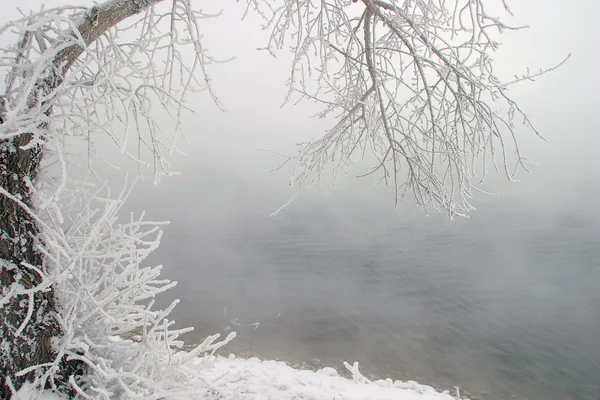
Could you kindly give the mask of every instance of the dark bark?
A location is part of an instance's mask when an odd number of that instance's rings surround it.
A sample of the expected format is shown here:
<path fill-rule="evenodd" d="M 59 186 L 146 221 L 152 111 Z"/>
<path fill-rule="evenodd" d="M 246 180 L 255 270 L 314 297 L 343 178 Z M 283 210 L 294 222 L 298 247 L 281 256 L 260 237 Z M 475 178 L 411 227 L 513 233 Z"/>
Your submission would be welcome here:
<path fill-rule="evenodd" d="M 0 349 L 0 371 L 5 378 L 0 384 L 0 398 L 10 398 L 10 391 L 6 379 L 11 379 L 14 386 L 19 388 L 23 381 L 33 378 L 31 374 L 18 378 L 14 374 L 26 367 L 38 364 L 51 362 L 54 358 L 50 344 L 50 338 L 61 333 L 55 317 L 56 309 L 52 291 L 34 294 L 33 322 L 27 325 L 19 337 L 15 337 L 15 333 L 28 314 L 29 297 L 24 295 L 16 297 L 2 308 L 0 333 L 2 337 L 2 345 Z M 39 230 L 32 218 L 21 206 L 5 196 L 0 196 L 0 257 L 12 264 L 11 268 L 0 268 L 0 288 L 4 289 L 18 282 L 25 288 L 30 289 L 40 284 L 40 278 L 36 272 L 22 266 L 22 261 L 38 267 L 42 267 L 42 257 L 35 249 L 38 239 Z M 41 155 L 40 148 L 24 150 L 19 148 L 29 140 L 30 135 L 20 135 L 15 140 L 0 142 L 0 186 L 13 196 L 20 197 L 22 202 L 32 207 L 31 197 L 24 178 L 28 177 L 34 182 Z"/>
<path fill-rule="evenodd" d="M 53 287 L 47 290 L 34 292 L 33 315 L 30 322 L 17 338 L 15 334 L 29 311 L 29 297 L 25 295 L 17 296 L 0 310 L 0 399 L 10 398 L 9 379 L 17 390 L 25 381 L 34 379 L 35 371 L 20 377 L 14 375 L 27 367 L 56 361 L 56 355 L 51 344 L 51 338 L 63 335 L 56 316 L 60 311 L 55 300 Z M 39 228 L 31 215 L 18 203 L 0 194 L 0 258 L 8 262 L 6 266 L 0 265 L 0 291 L 6 291 L 16 282 L 28 290 L 40 284 L 42 279 L 37 272 L 25 266 L 24 262 L 34 266 L 44 273 L 46 267 L 42 254 L 36 249 L 40 245 Z M 11 139 L 0 140 L 0 187 L 31 209 L 35 209 L 27 181 L 35 182 L 43 151 L 39 146 L 28 149 L 22 149 L 32 138 L 32 134 L 23 134 Z M 93 7 L 87 19 L 78 27 L 87 44 L 94 43 L 108 28 L 162 0 L 120 0 Z M 31 107 L 39 107 L 38 99 L 51 93 L 63 83 L 65 75 L 70 67 L 84 51 L 80 46 L 75 45 L 61 51 L 56 57 L 47 77 L 36 84 L 29 100 Z M 62 360 L 60 371 L 55 376 L 55 384 L 70 395 L 66 384 L 69 376 L 84 373 L 82 365 L 72 361 Z M 4 98 L 0 97 L 0 125 L 4 122 L 6 106 Z M 41 104 L 41 112 L 51 115 L 51 103 Z"/>

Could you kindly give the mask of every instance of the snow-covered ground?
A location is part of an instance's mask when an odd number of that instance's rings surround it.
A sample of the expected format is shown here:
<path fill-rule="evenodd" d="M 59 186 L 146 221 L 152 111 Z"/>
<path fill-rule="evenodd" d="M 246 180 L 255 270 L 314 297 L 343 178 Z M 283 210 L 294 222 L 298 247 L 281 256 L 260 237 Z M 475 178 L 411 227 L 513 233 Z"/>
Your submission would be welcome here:
<path fill-rule="evenodd" d="M 282 362 L 274 361 L 262 361 L 256 358 L 244 359 L 217 357 L 212 365 L 205 370 L 207 381 L 224 394 L 229 395 L 234 399 L 313 400 L 451 400 L 455 398 L 446 393 L 440 393 L 428 386 L 420 385 L 415 382 L 394 382 L 390 379 L 371 382 L 359 374 L 354 367 L 353 380 L 340 377 L 334 368 L 324 368 L 318 371 L 300 370 L 294 369 Z"/>
<path fill-rule="evenodd" d="M 347 367 L 353 372 L 354 379 L 347 379 L 338 375 L 334 368 L 326 368 L 316 371 L 295 369 L 279 361 L 262 361 L 256 358 L 242 359 L 233 357 L 209 356 L 194 361 L 200 370 L 203 382 L 198 386 L 198 390 L 206 392 L 208 387 L 207 399 L 216 398 L 242 400 L 455 400 L 450 394 L 438 392 L 432 388 L 413 381 L 404 382 L 388 380 L 369 381 L 358 372 L 357 365 Z M 62 397 L 50 392 L 38 393 L 25 385 L 12 400 L 62 400 Z"/>

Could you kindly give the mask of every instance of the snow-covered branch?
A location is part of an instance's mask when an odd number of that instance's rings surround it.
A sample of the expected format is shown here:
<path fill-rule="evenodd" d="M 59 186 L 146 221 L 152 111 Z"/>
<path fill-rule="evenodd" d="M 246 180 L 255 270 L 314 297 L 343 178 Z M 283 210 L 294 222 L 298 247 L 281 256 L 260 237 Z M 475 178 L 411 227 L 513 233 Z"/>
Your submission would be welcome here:
<path fill-rule="evenodd" d="M 373 168 L 363 175 L 379 174 L 381 181 L 394 187 L 396 204 L 409 193 L 422 209 L 442 210 L 450 216 L 465 215 L 472 209 L 470 198 L 491 167 L 505 172 L 508 179 L 513 180 L 519 169 L 527 170 L 529 161 L 519 150 L 515 120 L 520 119 L 534 134 L 539 135 L 526 115 L 508 95 L 508 83 L 504 83 L 495 75 L 492 53 L 500 46 L 496 39 L 501 31 L 522 29 L 507 25 L 487 10 L 495 5 L 482 0 L 426 1 L 372 0 L 350 1 L 346 0 L 314 1 L 309 0 L 275 1 L 247 0 L 248 7 L 256 10 L 262 15 L 271 34 L 267 49 L 272 52 L 291 46 L 294 53 L 288 99 L 316 101 L 324 106 L 320 117 L 332 116 L 336 124 L 324 135 L 300 146 L 291 177 L 291 182 L 319 186 L 325 172 L 333 168 L 333 180 L 339 172 L 346 173 L 350 165 L 363 158 L 373 163 Z M 498 1 L 497 11 L 511 14 L 505 2 Z"/>

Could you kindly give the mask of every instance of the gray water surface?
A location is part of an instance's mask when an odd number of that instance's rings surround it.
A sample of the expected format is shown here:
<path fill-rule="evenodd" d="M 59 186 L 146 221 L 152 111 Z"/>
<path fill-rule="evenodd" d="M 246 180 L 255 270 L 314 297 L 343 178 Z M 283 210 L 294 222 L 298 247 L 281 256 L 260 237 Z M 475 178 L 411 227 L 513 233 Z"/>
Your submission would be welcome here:
<path fill-rule="evenodd" d="M 551 207 L 545 203 L 505 196 L 502 201 L 483 199 L 470 220 L 449 221 L 438 215 L 426 217 L 408 203 L 394 212 L 392 203 L 372 193 L 350 197 L 343 193 L 326 198 L 298 200 L 274 219 L 268 216 L 279 204 L 267 190 L 230 177 L 211 177 L 190 185 L 167 184 L 131 198 L 131 209 L 145 208 L 152 219 L 170 219 L 163 242 L 151 261 L 165 265 L 164 276 L 180 282 L 167 297 L 183 300 L 171 316 L 181 325 L 197 327 L 188 340 L 199 340 L 206 335 L 233 329 L 239 333 L 231 349 L 243 349 L 263 357 L 302 360 L 318 358 L 321 365 L 359 361 L 367 371 L 403 379 L 412 378 L 446 390 L 458 385 L 487 399 L 524 398 L 532 400 L 599 400 L 600 392 L 600 215 L 591 193 L 582 191 L 571 202 Z"/>

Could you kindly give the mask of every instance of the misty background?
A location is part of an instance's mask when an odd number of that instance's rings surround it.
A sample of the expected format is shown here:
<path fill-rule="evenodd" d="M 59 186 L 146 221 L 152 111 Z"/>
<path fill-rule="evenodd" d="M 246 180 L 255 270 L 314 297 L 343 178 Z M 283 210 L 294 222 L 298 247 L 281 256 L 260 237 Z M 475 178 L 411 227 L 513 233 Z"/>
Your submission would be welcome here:
<path fill-rule="evenodd" d="M 439 215 L 424 216 L 409 199 L 394 211 L 392 191 L 373 187 L 374 180 L 342 177 L 331 196 L 327 185 L 318 192 L 302 195 L 275 217 L 268 217 L 294 193 L 287 185 L 286 171 L 265 172 L 278 165 L 279 158 L 255 147 L 292 153 L 294 143 L 319 135 L 333 121 L 309 119 L 316 109 L 312 104 L 281 108 L 290 60 L 283 53 L 276 59 L 255 50 L 262 43 L 255 19 L 237 23 L 235 9 L 226 9 L 226 28 L 216 19 L 214 38 L 207 33 L 209 48 L 238 56 L 236 60 L 213 69 L 214 84 L 230 112 L 220 115 L 206 98 L 196 104 L 197 115 L 188 120 L 189 158 L 175 160 L 181 176 L 168 179 L 157 187 L 139 185 L 128 206 L 133 210 L 146 209 L 152 218 L 170 220 L 162 245 L 150 261 L 165 264 L 165 276 L 179 283 L 165 298 L 182 300 L 172 317 L 182 326 L 197 327 L 187 340 L 198 342 L 211 333 L 235 330 L 239 335 L 228 351 L 319 366 L 359 361 L 368 374 L 416 380 L 449 390 L 456 384 L 487 399 L 527 398 L 537 400 L 600 400 L 600 212 L 598 208 L 600 165 L 597 159 L 599 123 L 596 117 L 600 84 L 596 71 L 599 59 L 594 38 L 600 34 L 591 17 L 599 11 L 596 2 L 572 3 L 530 1 L 511 4 L 516 18 L 510 22 L 531 24 L 529 30 L 507 33 L 497 57 L 499 73 L 506 78 L 555 65 L 571 52 L 571 60 L 560 70 L 510 89 L 549 143 L 539 140 L 523 127 L 519 132 L 523 151 L 540 165 L 529 174 L 521 174 L 522 183 L 509 183 L 502 174 L 490 176 L 484 187 L 500 196 L 476 196 L 471 219 L 450 221 Z"/>
<path fill-rule="evenodd" d="M 256 147 L 292 153 L 297 142 L 318 136 L 334 122 L 309 118 L 319 109 L 308 103 L 281 108 L 290 66 L 288 54 L 270 55 L 255 49 L 265 45 L 266 36 L 253 14 L 242 22 L 243 3 L 219 2 L 225 13 L 217 19 L 205 21 L 205 44 L 216 57 L 237 59 L 208 70 L 227 113 L 220 112 L 205 94 L 189 100 L 196 114 L 185 116 L 187 143 L 179 143 L 186 156 L 172 155 L 173 169 L 182 173 L 165 179 L 157 186 L 141 181 L 130 197 L 124 212 L 145 210 L 150 220 L 169 220 L 161 246 L 147 262 L 164 265 L 163 277 L 179 282 L 160 302 L 166 304 L 175 298 L 183 300 L 171 316 L 181 326 L 194 326 L 197 330 L 187 337 L 192 343 L 216 332 L 238 331 L 230 351 L 273 358 L 339 366 L 340 361 L 359 361 L 365 370 L 376 375 L 418 380 L 446 390 L 458 385 L 487 399 L 519 397 L 535 400 L 600 400 L 600 234 L 598 136 L 599 76 L 597 2 L 582 0 L 570 2 L 532 0 L 510 2 L 515 18 L 506 17 L 506 22 L 532 25 L 528 30 L 503 34 L 503 46 L 496 54 L 498 73 L 504 80 L 555 65 L 572 52 L 569 62 L 555 72 L 511 88 L 511 93 L 549 142 L 541 141 L 523 127 L 518 131 L 523 152 L 540 165 L 516 183 L 507 182 L 501 174 L 490 176 L 484 187 L 500 196 L 475 196 L 472 218 L 450 221 L 440 214 L 425 215 L 408 199 L 395 211 L 391 190 L 373 187 L 374 180 L 342 177 L 331 195 L 327 186 L 314 193 L 303 194 L 275 217 L 270 217 L 295 191 L 287 185 L 286 170 L 268 173 L 281 159 Z M 38 9 L 40 1 L 11 1 L 13 8 Z M 118 186 L 122 172 L 111 171 L 106 174 Z M 220 9 L 210 2 L 198 2 L 206 12 Z M 115 151 L 106 157 L 118 164 L 120 155 Z M 13 10 L 1 19 L 15 18 Z M 65 4 L 57 0 L 46 5 Z"/>

